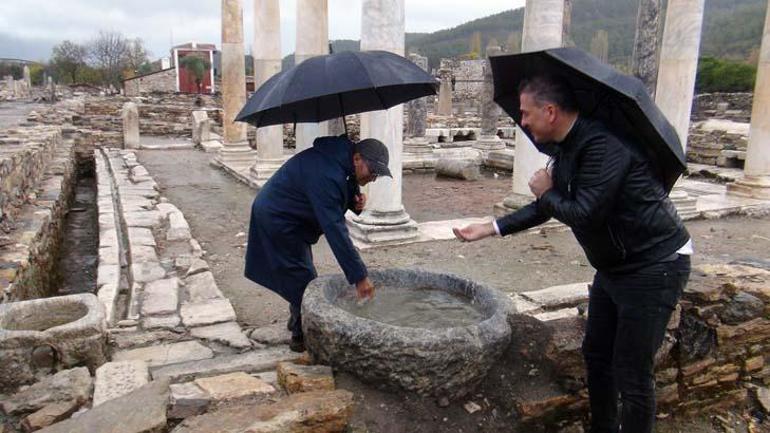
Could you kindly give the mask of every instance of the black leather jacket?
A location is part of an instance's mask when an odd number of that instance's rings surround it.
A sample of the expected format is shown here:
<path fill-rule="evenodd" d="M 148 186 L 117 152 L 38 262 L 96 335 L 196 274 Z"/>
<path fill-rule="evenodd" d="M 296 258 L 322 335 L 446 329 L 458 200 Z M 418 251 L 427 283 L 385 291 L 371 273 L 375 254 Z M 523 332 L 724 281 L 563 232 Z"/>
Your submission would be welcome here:
<path fill-rule="evenodd" d="M 689 236 L 661 182 L 655 175 L 648 159 L 631 146 L 618 139 L 599 122 L 579 117 L 564 141 L 553 147 L 553 175 L 554 187 L 533 203 L 497 220 L 501 234 L 506 235 L 530 228 L 543 223 L 552 217 L 569 226 L 585 252 L 592 266 L 601 271 L 612 272 L 628 272 L 671 256 L 688 241 Z"/>

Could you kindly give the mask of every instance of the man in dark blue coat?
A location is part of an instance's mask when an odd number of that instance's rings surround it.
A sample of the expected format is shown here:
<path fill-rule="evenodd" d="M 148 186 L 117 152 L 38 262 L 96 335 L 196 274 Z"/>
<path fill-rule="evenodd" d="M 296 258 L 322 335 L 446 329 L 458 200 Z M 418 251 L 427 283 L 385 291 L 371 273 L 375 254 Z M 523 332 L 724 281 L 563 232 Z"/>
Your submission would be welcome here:
<path fill-rule="evenodd" d="M 263 187 L 253 202 L 246 258 L 245 277 L 277 293 L 289 302 L 291 315 L 288 326 L 292 333 L 291 350 L 304 351 L 300 309 L 305 287 L 318 275 L 313 265 L 311 246 L 324 234 L 349 283 L 356 285 L 357 295 L 362 298 L 374 296 L 374 288 L 367 276 L 367 270 L 349 236 L 344 215 L 347 209 L 359 214 L 365 206 L 366 198 L 359 188 L 375 180 L 379 176 L 392 176 L 388 168 L 388 151 L 383 143 L 375 139 L 366 139 L 354 144 L 346 137 L 318 137 L 311 147 L 290 158 Z"/>

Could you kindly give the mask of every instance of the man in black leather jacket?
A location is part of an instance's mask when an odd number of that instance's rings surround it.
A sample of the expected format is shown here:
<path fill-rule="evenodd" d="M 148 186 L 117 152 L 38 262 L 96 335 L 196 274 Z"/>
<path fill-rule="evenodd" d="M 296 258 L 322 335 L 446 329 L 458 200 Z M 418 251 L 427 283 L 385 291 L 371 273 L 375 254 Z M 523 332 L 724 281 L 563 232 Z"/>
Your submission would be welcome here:
<path fill-rule="evenodd" d="M 537 199 L 521 209 L 487 224 L 475 224 L 453 231 L 460 240 L 473 241 L 497 234 L 503 236 L 531 228 L 553 218 L 569 226 L 597 272 L 590 290 L 588 317 L 582 351 L 586 362 L 593 433 L 611 433 L 652 432 L 655 412 L 654 381 L 654 357 L 663 340 L 667 324 L 689 277 L 691 246 L 690 237 L 649 160 L 632 145 L 618 138 L 599 122 L 580 115 L 574 95 L 566 83 L 550 77 L 537 77 L 522 83 L 519 89 L 522 126 L 531 134 L 537 147 L 551 157 L 549 168 L 540 169 L 532 177 L 528 185 Z M 622 404 L 622 412 L 618 414 L 618 395 Z"/>

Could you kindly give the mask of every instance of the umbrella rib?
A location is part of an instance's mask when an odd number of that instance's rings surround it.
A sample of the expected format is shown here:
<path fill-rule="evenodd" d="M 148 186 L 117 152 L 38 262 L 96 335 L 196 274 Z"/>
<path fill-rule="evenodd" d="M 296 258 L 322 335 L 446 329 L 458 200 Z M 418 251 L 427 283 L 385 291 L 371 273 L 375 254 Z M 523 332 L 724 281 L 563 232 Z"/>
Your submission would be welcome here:
<path fill-rule="evenodd" d="M 357 55 L 353 56 L 366 72 L 372 89 L 378 100 L 383 108 L 381 109 L 387 109 L 383 100 L 379 93 L 378 88 L 374 83 L 367 67 L 366 66 Z"/>

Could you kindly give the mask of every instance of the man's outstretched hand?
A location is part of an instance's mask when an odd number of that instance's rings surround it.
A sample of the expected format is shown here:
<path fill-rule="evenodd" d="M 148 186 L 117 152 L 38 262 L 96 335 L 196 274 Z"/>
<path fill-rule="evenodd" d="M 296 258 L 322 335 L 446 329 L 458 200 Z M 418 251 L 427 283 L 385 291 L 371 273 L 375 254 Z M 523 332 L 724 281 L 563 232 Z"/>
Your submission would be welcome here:
<path fill-rule="evenodd" d="M 478 224 L 472 224 L 462 228 L 453 228 L 453 232 L 459 240 L 469 242 L 479 240 L 493 235 L 496 233 L 492 223 L 480 223 Z"/>
<path fill-rule="evenodd" d="M 358 299 L 362 300 L 363 299 L 372 299 L 374 296 L 374 286 L 371 282 L 368 277 L 367 277 L 362 280 L 356 283 L 356 290 Z"/>

